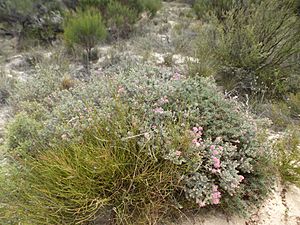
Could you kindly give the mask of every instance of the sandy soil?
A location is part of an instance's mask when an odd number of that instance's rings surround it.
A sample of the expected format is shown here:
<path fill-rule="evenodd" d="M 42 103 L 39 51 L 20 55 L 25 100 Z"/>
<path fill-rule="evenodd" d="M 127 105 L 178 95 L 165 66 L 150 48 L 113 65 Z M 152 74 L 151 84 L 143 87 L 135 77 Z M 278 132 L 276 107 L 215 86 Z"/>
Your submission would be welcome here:
<path fill-rule="evenodd" d="M 254 212 L 250 218 L 246 220 L 238 217 L 228 218 L 222 214 L 210 214 L 204 217 L 204 216 L 192 218 L 181 224 L 184 225 L 300 225 L 300 189 L 294 185 L 290 185 L 285 188 L 278 183 L 272 194 L 269 198 L 257 212 Z"/>

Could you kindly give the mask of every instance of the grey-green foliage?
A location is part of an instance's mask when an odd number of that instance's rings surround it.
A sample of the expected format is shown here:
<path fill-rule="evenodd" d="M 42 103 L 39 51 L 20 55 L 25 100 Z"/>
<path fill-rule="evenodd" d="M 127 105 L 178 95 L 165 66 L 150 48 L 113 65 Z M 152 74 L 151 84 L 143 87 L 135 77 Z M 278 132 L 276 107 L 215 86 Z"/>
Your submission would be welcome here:
<path fill-rule="evenodd" d="M 38 135 L 39 131 L 42 127 L 42 125 L 32 118 L 26 114 L 22 113 L 20 113 L 15 116 L 14 120 L 9 123 L 7 130 L 6 140 L 7 142 L 7 146 L 9 150 L 13 150 L 11 149 L 17 150 L 18 153 L 24 153 L 26 154 L 31 152 L 36 142 L 38 142 Z"/>
<path fill-rule="evenodd" d="M 245 93 L 257 96 L 271 98 L 280 97 L 289 92 L 296 90 L 293 84 L 295 75 L 299 73 L 299 65 L 297 62 L 297 56 L 300 50 L 300 21 L 294 12 L 293 2 L 289 0 L 284 1 L 272 0 L 265 0 L 258 4 L 250 7 L 232 10 L 228 12 L 222 22 L 212 17 L 210 21 L 215 29 L 209 30 L 208 40 L 203 44 L 210 44 L 210 52 L 217 68 L 218 77 L 225 88 L 230 90 L 234 89 L 241 93 Z"/>
<path fill-rule="evenodd" d="M 263 157 L 264 147 L 257 138 L 258 128 L 254 119 L 248 113 L 244 113 L 243 109 L 237 102 L 226 99 L 218 91 L 213 81 L 207 78 L 188 77 L 169 68 L 155 67 L 144 64 L 132 66 L 110 68 L 101 76 L 91 77 L 91 80 L 68 90 L 53 89 L 52 93 L 30 97 L 26 97 L 26 102 L 19 101 L 19 111 L 24 112 L 22 121 L 27 122 L 29 116 L 31 125 L 27 134 L 32 134 L 31 144 L 25 146 L 24 151 L 20 151 L 19 147 L 16 152 L 31 152 L 39 154 L 44 148 L 39 147 L 40 145 L 50 147 L 68 142 L 77 143 L 82 143 L 84 132 L 105 118 L 113 119 L 113 114 L 118 104 L 123 104 L 130 109 L 130 123 L 135 124 L 135 120 L 140 121 L 136 131 L 138 136 L 138 148 L 149 147 L 145 150 L 150 157 L 158 157 L 162 160 L 167 160 L 176 165 L 180 165 L 184 170 L 182 183 L 186 196 L 190 200 L 192 205 L 200 202 L 206 205 L 215 204 L 211 198 L 213 188 L 216 184 L 222 193 L 221 204 L 230 204 L 231 194 L 239 193 L 238 198 L 243 201 L 243 192 L 252 193 L 248 188 L 258 160 Z M 218 156 L 222 166 L 220 171 L 214 171 L 211 148 L 212 144 L 219 148 Z M 203 128 L 202 142 L 201 147 L 195 147 L 193 140 L 195 134 L 192 129 L 199 126 Z M 24 135 L 23 126 L 14 126 L 21 129 L 8 132 L 8 136 Z M 44 110 L 38 112 L 31 110 L 31 106 Z M 268 178 L 262 175 L 260 182 Z M 33 136 L 39 128 L 37 137 Z M 202 181 L 199 177 L 204 177 L 206 181 Z M 129 131 L 128 138 L 133 135 Z M 19 124 L 20 118 L 16 122 L 12 123 Z M 246 183 L 242 185 L 243 177 Z M 237 210 L 247 210 L 242 207 Z M 36 82 L 42 85 L 40 81 L 34 80 Z M 238 189 L 241 183 L 242 190 Z M 25 84 L 30 87 L 32 83 Z M 18 142 L 15 146 L 21 146 Z M 262 190 L 257 190 L 256 194 Z"/>
<path fill-rule="evenodd" d="M 90 58 L 92 48 L 101 41 L 105 39 L 106 35 L 106 30 L 105 26 L 102 21 L 102 17 L 98 11 L 93 9 L 89 9 L 84 11 L 80 11 L 68 18 L 64 26 L 64 37 L 66 42 L 70 45 L 75 45 L 79 46 L 84 49 L 87 53 Z"/>

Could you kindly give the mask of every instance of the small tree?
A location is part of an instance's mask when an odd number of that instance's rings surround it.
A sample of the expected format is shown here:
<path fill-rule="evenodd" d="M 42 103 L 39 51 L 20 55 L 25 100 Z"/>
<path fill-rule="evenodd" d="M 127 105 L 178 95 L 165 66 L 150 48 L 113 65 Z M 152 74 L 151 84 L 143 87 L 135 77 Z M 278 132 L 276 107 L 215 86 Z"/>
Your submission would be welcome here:
<path fill-rule="evenodd" d="M 64 28 L 64 36 L 66 43 L 72 46 L 77 45 L 82 48 L 86 51 L 88 59 L 87 61 L 87 65 L 91 56 L 92 48 L 98 43 L 106 37 L 106 28 L 102 21 L 101 16 L 97 10 L 89 9 L 91 10 L 80 11 L 66 21 Z"/>

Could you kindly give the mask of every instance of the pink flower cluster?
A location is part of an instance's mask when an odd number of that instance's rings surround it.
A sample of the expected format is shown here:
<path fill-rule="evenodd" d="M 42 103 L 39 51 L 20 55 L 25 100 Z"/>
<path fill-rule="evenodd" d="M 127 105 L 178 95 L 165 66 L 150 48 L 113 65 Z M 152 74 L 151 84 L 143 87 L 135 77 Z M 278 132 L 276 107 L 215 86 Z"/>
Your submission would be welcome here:
<path fill-rule="evenodd" d="M 172 79 L 175 80 L 181 80 L 182 76 L 183 75 L 181 75 L 177 72 L 173 75 Z"/>
<path fill-rule="evenodd" d="M 192 141 L 193 144 L 197 146 L 195 147 L 200 147 L 200 146 L 202 143 L 202 138 L 201 138 L 203 134 L 202 131 L 203 133 L 203 128 L 201 127 L 193 127 L 192 129 L 192 133 L 194 137 L 194 139 Z"/>
<path fill-rule="evenodd" d="M 160 98 L 158 102 L 161 106 L 162 105 L 166 103 L 169 103 L 168 97 L 166 96 L 162 97 L 161 100 Z"/>
<path fill-rule="evenodd" d="M 214 167 L 215 169 L 219 169 L 220 167 L 220 159 L 216 158 L 218 157 L 213 156 L 212 158 L 214 163 Z"/>
<path fill-rule="evenodd" d="M 199 206 L 200 207 L 204 207 L 206 205 L 205 202 L 204 202 L 197 198 L 196 201 L 196 202 Z"/>
<path fill-rule="evenodd" d="M 159 108 L 156 108 L 153 110 L 155 114 L 163 114 L 164 112 L 163 108 L 161 107 L 157 107 Z"/>
<path fill-rule="evenodd" d="M 119 94 L 121 94 L 125 92 L 125 88 L 123 86 L 119 86 L 117 92 Z"/>
<path fill-rule="evenodd" d="M 218 186 L 217 185 L 213 185 L 212 190 L 212 203 L 215 204 L 219 204 L 220 202 L 221 194 L 218 190 Z"/>
<path fill-rule="evenodd" d="M 238 179 L 235 179 L 231 184 L 231 188 L 235 188 L 234 189 L 239 187 L 239 184 L 244 180 L 244 176 L 240 175 L 239 174 Z"/>
<path fill-rule="evenodd" d="M 216 147 L 215 145 L 211 145 L 210 148 L 210 149 L 212 152 L 212 157 L 214 168 L 212 171 L 213 173 L 220 172 L 219 170 L 221 166 L 221 163 L 219 158 L 217 158 L 217 155 L 219 155 L 219 151 L 218 150 L 221 150 L 222 152 L 223 148 L 224 147 L 220 146 L 219 146 L 217 151 Z"/>

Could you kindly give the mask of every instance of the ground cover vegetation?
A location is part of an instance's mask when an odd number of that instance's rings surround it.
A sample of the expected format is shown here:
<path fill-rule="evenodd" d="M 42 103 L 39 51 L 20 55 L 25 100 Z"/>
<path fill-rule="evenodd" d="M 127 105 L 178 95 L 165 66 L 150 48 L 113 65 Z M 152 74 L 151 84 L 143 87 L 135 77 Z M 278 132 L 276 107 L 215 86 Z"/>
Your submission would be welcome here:
<path fill-rule="evenodd" d="M 260 205 L 272 190 L 276 170 L 285 184 L 291 182 L 299 185 L 299 78 L 299 20 L 297 2 L 288 0 L 238 1 L 197 1 L 190 1 L 195 18 L 189 14 L 189 20 L 200 20 L 196 27 L 197 35 L 196 45 L 188 49 L 196 49 L 196 53 L 184 51 L 192 60 L 182 67 L 174 66 L 173 55 L 166 55 L 164 64 L 145 61 L 113 60 L 101 69 L 101 74 L 91 70 L 82 77 L 70 72 L 73 59 L 66 52 L 35 60 L 31 67 L 30 75 L 25 80 L 17 80 L 3 72 L 0 79 L 0 104 L 11 107 L 11 117 L 5 129 L 4 140 L 0 147 L 6 163 L 0 163 L 0 224 L 168 224 L 171 218 L 178 218 L 189 210 L 219 210 L 229 215 L 236 214 L 246 216 Z M 59 26 L 63 35 L 62 39 L 68 48 L 84 50 L 87 57 L 86 67 L 92 65 L 93 50 L 102 43 L 129 37 L 135 23 L 148 12 L 150 21 L 163 4 L 156 0 L 73 0 L 61 2 L 52 7 L 61 13 L 63 19 Z M 17 7 L 14 1 L 4 1 L 0 6 L 0 10 L 9 8 L 5 15 L 9 18 L 16 14 L 30 19 L 34 14 Z M 284 132 L 277 141 L 271 142 L 268 137 L 271 129 Z M 27 5 L 31 10 L 46 7 L 45 2 Z M 20 32 L 29 26 L 20 22 L 3 20 L 6 23 L 20 23 Z M 3 31 L 10 32 L 5 25 Z"/>

